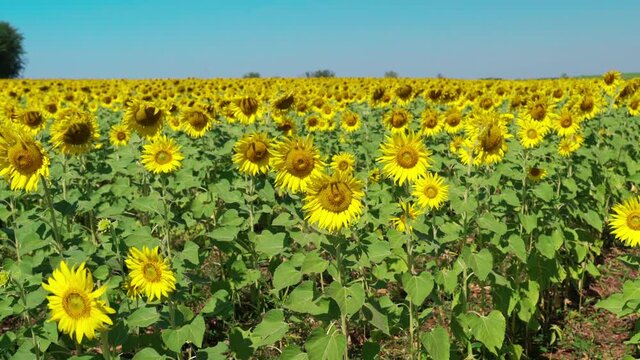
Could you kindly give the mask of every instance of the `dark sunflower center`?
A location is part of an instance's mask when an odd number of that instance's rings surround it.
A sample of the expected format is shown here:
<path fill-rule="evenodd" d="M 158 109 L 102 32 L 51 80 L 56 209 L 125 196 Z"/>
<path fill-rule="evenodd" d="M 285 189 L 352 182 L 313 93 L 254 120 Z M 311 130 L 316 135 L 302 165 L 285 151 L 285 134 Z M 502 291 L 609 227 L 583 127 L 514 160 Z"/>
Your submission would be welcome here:
<path fill-rule="evenodd" d="M 286 167 L 289 173 L 297 177 L 302 178 L 306 177 L 313 171 L 314 167 L 314 159 L 312 155 L 308 150 L 302 149 L 295 149 L 290 151 L 286 159 Z"/>
<path fill-rule="evenodd" d="M 483 151 L 490 153 L 493 153 L 500 149 L 504 138 L 499 128 L 494 125 L 490 127 L 482 137 L 480 141 L 480 145 Z"/>
<path fill-rule="evenodd" d="M 339 170 L 344 171 L 348 170 L 349 168 L 349 163 L 346 161 L 340 161 L 338 165 Z"/>
<path fill-rule="evenodd" d="M 564 114 L 560 119 L 560 123 L 561 127 L 566 128 L 568 128 L 572 126 L 573 122 L 572 118 L 570 114 Z"/>
<path fill-rule="evenodd" d="M 449 126 L 454 127 L 458 125 L 461 121 L 461 116 L 457 113 L 451 113 L 453 114 L 449 114 L 446 118 L 446 121 Z"/>
<path fill-rule="evenodd" d="M 164 165 L 171 162 L 173 158 L 171 153 L 164 150 L 159 150 L 155 155 L 155 162 L 160 165 Z"/>
<path fill-rule="evenodd" d="M 255 163 L 260 161 L 267 157 L 268 153 L 267 146 L 264 142 L 260 141 L 254 141 L 250 143 L 245 152 L 245 155 L 248 160 Z"/>
<path fill-rule="evenodd" d="M 355 126 L 357 124 L 357 120 L 356 116 L 352 114 L 347 114 L 349 115 L 345 116 L 344 120 L 347 125 L 351 127 Z"/>
<path fill-rule="evenodd" d="M 533 119 L 537 121 L 541 121 L 545 118 L 546 114 L 546 109 L 544 105 L 540 104 L 537 104 L 531 109 L 530 114 Z"/>
<path fill-rule="evenodd" d="M 595 101 L 593 97 L 594 96 L 588 95 L 590 96 L 585 97 L 580 104 L 580 108 L 583 112 L 587 112 L 591 111 L 594 107 L 595 105 Z"/>
<path fill-rule="evenodd" d="M 627 217 L 627 223 L 628 227 L 635 231 L 640 231 L 640 211 L 635 211 L 630 213 Z"/>
<path fill-rule="evenodd" d="M 526 134 L 529 139 L 537 139 L 538 137 L 538 132 L 534 129 L 528 129 Z"/>
<path fill-rule="evenodd" d="M 565 92 L 561 89 L 555 89 L 553 93 L 553 97 L 557 99 L 559 99 L 563 97 L 564 93 Z"/>
<path fill-rule="evenodd" d="M 79 292 L 74 291 L 67 294 L 63 297 L 62 304 L 63 308 L 69 317 L 76 319 L 88 316 L 91 309 L 90 302 L 86 295 Z"/>
<path fill-rule="evenodd" d="M 611 73 L 608 73 L 604 75 L 604 82 L 608 85 L 610 85 L 614 83 L 615 79 L 615 74 Z"/>
<path fill-rule="evenodd" d="M 438 124 L 438 120 L 436 115 L 434 114 L 429 114 L 424 118 L 423 125 L 426 128 L 431 129 L 435 128 Z"/>
<path fill-rule="evenodd" d="M 142 270 L 145 280 L 146 280 L 150 282 L 159 282 L 161 278 L 162 273 L 160 268 L 159 268 L 157 264 L 149 262 L 145 264 L 144 265 Z"/>
<path fill-rule="evenodd" d="M 82 145 L 86 144 L 90 140 L 92 133 L 92 129 L 90 124 L 86 123 L 76 123 L 69 126 L 63 135 L 63 139 L 64 143 L 74 145 Z"/>
<path fill-rule="evenodd" d="M 633 109 L 634 110 L 638 109 L 640 106 L 640 99 L 635 99 L 629 102 L 629 108 Z"/>
<path fill-rule="evenodd" d="M 135 119 L 136 123 L 140 125 L 149 127 L 154 126 L 160 122 L 162 118 L 162 112 L 157 110 L 154 106 L 147 107 L 143 107 L 139 108 L 135 115 Z"/>
<path fill-rule="evenodd" d="M 427 198 L 432 199 L 436 198 L 438 194 L 438 190 L 435 186 L 431 185 L 429 185 L 424 189 L 424 193 Z"/>
<path fill-rule="evenodd" d="M 9 161 L 16 169 L 20 174 L 27 175 L 33 174 L 43 166 L 44 158 L 39 148 L 34 144 L 17 144 L 9 149 L 8 153 Z"/>
<path fill-rule="evenodd" d="M 398 152 L 396 156 L 396 160 L 399 166 L 406 169 L 410 169 L 414 167 L 418 163 L 419 155 L 417 151 L 413 148 L 409 146 L 403 146 Z"/>
<path fill-rule="evenodd" d="M 126 140 L 127 136 L 127 134 L 126 133 L 121 131 L 116 134 L 116 138 L 120 141 L 122 141 Z"/>
<path fill-rule="evenodd" d="M 257 112 L 259 103 L 256 99 L 249 97 L 242 99 L 239 103 L 239 107 L 242 112 L 245 116 L 250 116 L 256 113 Z"/>
<path fill-rule="evenodd" d="M 396 95 L 402 99 L 402 100 L 406 100 L 407 99 L 411 96 L 413 88 L 409 85 L 405 85 L 403 86 L 402 86 L 396 90 Z"/>
<path fill-rule="evenodd" d="M 195 129 L 199 131 L 203 129 L 207 126 L 208 122 L 207 116 L 203 113 L 199 111 L 193 111 L 187 114 L 187 120 L 191 126 Z"/>
<path fill-rule="evenodd" d="M 348 209 L 352 201 L 352 191 L 346 183 L 342 182 L 334 182 L 329 184 L 328 184 L 320 190 L 318 197 L 321 207 L 325 210 L 336 213 L 342 212 Z"/>
<path fill-rule="evenodd" d="M 374 101 L 378 101 L 382 99 L 385 94 L 385 92 L 383 88 L 379 88 L 375 89 L 372 95 L 372 100 Z"/>
<path fill-rule="evenodd" d="M 391 117 L 390 122 L 393 128 L 400 128 L 407 124 L 408 120 L 408 118 L 406 114 L 402 112 L 394 112 Z"/>
<path fill-rule="evenodd" d="M 323 111 L 325 115 L 330 115 L 332 112 L 332 108 L 328 105 L 324 105 L 322 111 Z"/>
<path fill-rule="evenodd" d="M 480 102 L 480 107 L 485 110 L 486 110 L 490 109 L 493 105 L 493 101 L 491 98 L 485 97 Z"/>
<path fill-rule="evenodd" d="M 294 99 L 293 95 L 289 95 L 276 100 L 276 101 L 274 105 L 278 110 L 285 110 L 289 109 L 292 105 L 294 101 Z"/>
<path fill-rule="evenodd" d="M 41 112 L 33 111 L 29 111 L 25 113 L 24 113 L 22 117 L 23 123 L 28 126 L 32 128 L 33 128 L 40 126 L 44 121 L 44 117 L 39 113 Z"/>
<path fill-rule="evenodd" d="M 319 123 L 318 118 L 314 117 L 310 117 L 307 122 L 308 126 L 312 127 L 316 127 L 318 124 Z"/>
<path fill-rule="evenodd" d="M 46 111 L 53 114 L 57 112 L 57 105 L 54 103 L 49 103 L 51 104 L 46 104 L 44 107 Z"/>
<path fill-rule="evenodd" d="M 534 167 L 535 168 L 531 168 L 529 172 L 532 177 L 536 177 L 540 176 L 540 175 L 542 171 L 541 169 Z"/>

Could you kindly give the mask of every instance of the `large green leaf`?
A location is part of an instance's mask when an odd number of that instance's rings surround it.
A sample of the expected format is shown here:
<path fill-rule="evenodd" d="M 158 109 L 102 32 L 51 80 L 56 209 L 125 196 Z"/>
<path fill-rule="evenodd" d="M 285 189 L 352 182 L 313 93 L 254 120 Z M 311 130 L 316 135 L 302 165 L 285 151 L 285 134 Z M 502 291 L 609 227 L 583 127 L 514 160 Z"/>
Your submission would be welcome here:
<path fill-rule="evenodd" d="M 467 323 L 474 337 L 479 341 L 491 352 L 497 355 L 497 350 L 501 348 L 504 340 L 506 325 L 505 319 L 501 312 L 494 310 L 487 316 L 483 316 L 473 313 L 467 314 Z"/>
<path fill-rule="evenodd" d="M 420 306 L 425 301 L 426 297 L 430 294 L 433 289 L 434 285 L 433 277 L 430 273 L 425 271 L 417 275 L 413 275 L 407 272 L 402 275 L 402 282 L 403 288 L 407 293 L 407 298 L 415 304 L 413 305 Z"/>
<path fill-rule="evenodd" d="M 347 340 L 345 336 L 335 329 L 331 330 L 328 334 L 324 328 L 316 328 L 310 335 L 305 344 L 306 349 L 310 360 L 338 360 L 342 358 L 346 350 Z"/>
<path fill-rule="evenodd" d="M 289 328 L 288 324 L 284 320 L 284 314 L 282 310 L 273 309 L 265 314 L 261 323 L 256 326 L 252 333 L 252 340 L 255 348 L 272 344 L 283 337 L 287 332 Z"/>
<path fill-rule="evenodd" d="M 126 321 L 129 326 L 134 327 L 145 327 L 149 326 L 159 320 L 160 316 L 154 307 L 144 307 L 136 310 L 130 316 L 126 317 Z"/>
<path fill-rule="evenodd" d="M 363 284 L 360 282 L 356 282 L 347 287 L 346 286 L 342 286 L 336 281 L 331 283 L 327 289 L 327 293 L 331 298 L 335 300 L 339 307 L 342 314 L 350 316 L 358 312 L 364 303 L 365 295 Z"/>
<path fill-rule="evenodd" d="M 280 264 L 276 269 L 274 273 L 272 281 L 274 289 L 277 291 L 296 284 L 302 279 L 302 273 L 294 267 L 291 261 L 287 261 Z"/>
<path fill-rule="evenodd" d="M 435 360 L 449 360 L 450 356 L 450 342 L 449 337 L 447 331 L 443 327 L 438 325 L 436 328 L 434 328 L 431 332 L 425 333 L 421 336 L 422 343 L 430 356 Z"/>

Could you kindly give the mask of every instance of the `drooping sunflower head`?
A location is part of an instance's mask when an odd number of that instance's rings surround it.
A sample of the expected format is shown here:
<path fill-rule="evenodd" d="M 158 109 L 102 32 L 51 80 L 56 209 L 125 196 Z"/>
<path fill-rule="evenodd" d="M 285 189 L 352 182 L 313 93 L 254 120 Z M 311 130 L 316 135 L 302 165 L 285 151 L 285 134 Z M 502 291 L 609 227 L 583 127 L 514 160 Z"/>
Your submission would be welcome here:
<path fill-rule="evenodd" d="M 384 121 L 384 126 L 388 129 L 393 133 L 399 132 L 403 132 L 410 127 L 410 123 L 412 118 L 408 111 L 402 108 L 398 108 L 391 111 L 385 116 Z"/>
<path fill-rule="evenodd" d="M 421 209 L 417 208 L 416 204 L 409 202 L 405 201 L 401 201 L 397 204 L 400 209 L 400 214 L 390 219 L 394 228 L 401 232 L 405 232 L 409 233 L 413 231 L 412 222 L 422 213 Z"/>
<path fill-rule="evenodd" d="M 430 162 L 430 151 L 426 149 L 421 137 L 417 136 L 412 132 L 406 134 L 404 132 L 394 134 L 390 137 L 388 137 L 385 143 L 381 144 L 380 150 L 383 155 L 376 160 L 383 165 L 383 173 L 387 176 L 393 178 L 396 183 L 402 185 L 407 181 L 414 181 L 423 175 L 426 171 Z"/>
<path fill-rule="evenodd" d="M 253 176 L 259 173 L 267 173 L 269 169 L 272 156 L 272 147 L 271 142 L 267 135 L 263 133 L 256 133 L 245 136 L 235 144 L 234 149 L 233 161 L 242 173 Z"/>
<path fill-rule="evenodd" d="M 53 276 L 48 278 L 48 283 L 42 283 L 42 288 L 53 294 L 47 297 L 50 314 L 50 321 L 58 321 L 58 329 L 76 339 L 79 344 L 84 337 L 91 339 L 96 338 L 96 331 L 101 331 L 112 325 L 112 321 L 107 314 L 112 314 L 116 311 L 105 304 L 100 298 L 106 292 L 106 285 L 94 290 L 94 285 L 91 274 L 84 266 L 84 262 L 78 267 L 69 268 L 65 261 L 61 261 L 58 268 L 53 271 Z"/>
<path fill-rule="evenodd" d="M 338 154 L 334 155 L 332 159 L 331 166 L 332 169 L 337 172 L 343 172 L 352 173 L 354 170 L 355 156 L 350 153 L 343 152 Z"/>
<path fill-rule="evenodd" d="M 109 135 L 109 139 L 112 145 L 116 147 L 126 146 L 130 142 L 131 134 L 129 129 L 126 125 L 122 124 L 117 124 L 112 127 Z"/>
<path fill-rule="evenodd" d="M 286 189 L 293 193 L 302 192 L 306 191 L 312 177 L 320 174 L 325 165 L 320 158 L 319 152 L 314 146 L 311 138 L 307 137 L 306 138 L 294 137 L 285 140 L 278 144 L 274 156 L 273 165 L 277 172 L 276 177 L 276 185 L 281 189 Z"/>
<path fill-rule="evenodd" d="M 631 198 L 620 204 L 616 204 L 612 209 L 614 213 L 609 221 L 609 225 L 613 228 L 612 232 L 617 238 L 628 246 L 640 246 L 640 197 L 635 197 Z"/>
<path fill-rule="evenodd" d="M 25 109 L 20 111 L 17 115 L 16 119 L 18 123 L 22 125 L 28 129 L 34 134 L 36 134 L 43 129 L 46 125 L 47 121 L 47 117 L 44 112 L 37 109 Z"/>
<path fill-rule="evenodd" d="M 613 87 L 617 85 L 622 80 L 622 76 L 620 72 L 615 70 L 611 70 L 603 74 L 603 81 L 606 87 Z"/>
<path fill-rule="evenodd" d="M 314 177 L 309 185 L 303 208 L 306 220 L 317 225 L 322 228 L 332 232 L 337 231 L 348 226 L 361 215 L 363 207 L 362 200 L 364 193 L 362 190 L 362 183 L 347 173 L 337 172 L 330 176 L 322 173 Z"/>
<path fill-rule="evenodd" d="M 496 113 L 486 112 L 481 114 L 475 118 L 472 125 L 468 128 L 471 140 L 474 146 L 473 151 L 478 162 L 488 165 L 498 162 L 502 160 L 507 150 L 507 139 L 511 137 L 504 121 L 506 117 Z"/>
<path fill-rule="evenodd" d="M 290 136 L 296 133 L 297 129 L 297 126 L 294 120 L 290 117 L 287 116 L 275 117 L 275 124 L 276 128 L 282 135 L 286 136 Z"/>
<path fill-rule="evenodd" d="M 141 162 L 148 171 L 155 173 L 168 173 L 173 172 L 181 166 L 181 162 L 184 158 L 180 150 L 180 146 L 172 139 L 165 136 L 160 136 L 155 138 L 154 138 L 147 144 L 144 147 L 141 158 Z"/>
<path fill-rule="evenodd" d="M 272 108 L 277 112 L 283 112 L 287 111 L 293 107 L 295 103 L 295 98 L 292 92 L 287 94 L 283 95 L 275 100 L 274 100 L 272 104 Z"/>
<path fill-rule="evenodd" d="M 91 113 L 75 108 L 67 108 L 60 111 L 58 119 L 53 124 L 51 131 L 51 141 L 52 146 L 65 155 L 79 155 L 89 152 L 96 144 L 100 137 L 97 122 L 95 118 Z"/>
<path fill-rule="evenodd" d="M 584 141 L 584 137 L 578 133 L 576 133 L 569 136 L 562 138 L 559 143 L 558 148 L 558 153 L 564 157 L 568 157 L 576 151 L 581 147 Z"/>
<path fill-rule="evenodd" d="M 232 102 L 230 106 L 232 110 L 234 118 L 242 123 L 246 125 L 254 123 L 257 117 L 261 116 L 260 106 L 260 102 L 255 98 L 251 96 L 247 96 L 236 100 L 237 101 Z"/>
<path fill-rule="evenodd" d="M 431 173 L 427 173 L 426 176 L 416 181 L 413 187 L 412 195 L 416 198 L 419 205 L 424 208 L 438 209 L 448 197 L 448 186 L 444 184 L 444 180 L 437 174 Z"/>
<path fill-rule="evenodd" d="M 123 123 L 132 131 L 136 132 L 142 137 L 148 138 L 153 137 L 159 134 L 164 126 L 166 112 L 159 106 L 148 101 L 140 100 L 133 100 L 128 104 L 126 112 L 123 119 Z"/>
<path fill-rule="evenodd" d="M 0 176 L 7 177 L 11 190 L 24 190 L 29 192 L 37 190 L 40 177 L 49 178 L 49 158 L 39 142 L 30 136 L 9 125 L 4 125 L 0 124 Z"/>
<path fill-rule="evenodd" d="M 195 138 L 199 138 L 204 136 L 206 132 L 210 130 L 213 124 L 213 120 L 209 115 L 204 109 L 197 107 L 189 108 L 184 111 L 180 120 L 182 128 L 190 137 Z"/>
<path fill-rule="evenodd" d="M 159 254 L 159 248 L 155 247 L 151 249 L 145 246 L 141 250 L 135 247 L 130 248 L 128 256 L 125 263 L 129 271 L 130 285 L 146 295 L 150 302 L 156 299 L 160 300 L 169 296 L 176 288 L 176 281 L 175 276 L 170 266 L 169 261 Z"/>

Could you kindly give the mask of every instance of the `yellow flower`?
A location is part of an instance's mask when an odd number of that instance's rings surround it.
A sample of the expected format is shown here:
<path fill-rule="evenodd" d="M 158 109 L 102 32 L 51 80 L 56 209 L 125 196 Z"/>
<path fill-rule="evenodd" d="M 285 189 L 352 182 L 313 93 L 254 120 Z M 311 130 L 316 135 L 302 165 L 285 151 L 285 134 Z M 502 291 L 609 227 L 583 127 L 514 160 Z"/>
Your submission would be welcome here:
<path fill-rule="evenodd" d="M 383 155 L 376 160 L 383 165 L 383 173 L 389 177 L 393 177 L 394 181 L 402 186 L 406 181 L 413 181 L 424 175 L 429 166 L 430 158 L 430 151 L 427 150 L 421 138 L 412 133 L 407 134 L 400 132 L 388 137 L 385 143 L 381 144 L 380 149 Z"/>
<path fill-rule="evenodd" d="M 528 120 L 523 120 L 518 122 L 519 129 L 518 134 L 520 141 L 524 148 L 531 148 L 539 145 L 542 141 L 548 132 L 548 128 L 544 124 L 540 122 Z"/>
<path fill-rule="evenodd" d="M 156 299 L 161 300 L 162 297 L 168 297 L 175 289 L 176 280 L 168 260 L 163 258 L 159 253 L 159 248 L 155 246 L 152 250 L 145 246 L 140 250 L 135 247 L 130 248 L 128 256 L 125 263 L 129 271 L 130 280 L 130 284 L 146 295 L 149 301 Z"/>
<path fill-rule="evenodd" d="M 421 129 L 421 135 L 426 136 L 433 136 L 437 134 L 442 130 L 443 126 L 443 122 L 440 121 L 440 114 L 437 110 L 433 109 L 428 109 L 423 112 L 422 116 Z"/>
<path fill-rule="evenodd" d="M 574 152 L 579 149 L 584 141 L 582 135 L 576 133 L 570 136 L 561 139 L 558 148 L 558 152 L 561 156 L 566 157 L 570 156 Z"/>
<path fill-rule="evenodd" d="M 503 159 L 508 148 L 507 139 L 512 137 L 508 132 L 504 121 L 508 116 L 490 112 L 483 112 L 478 115 L 468 127 L 468 131 L 473 148 L 474 156 L 478 162 L 488 165 L 499 162 Z"/>
<path fill-rule="evenodd" d="M 143 152 L 141 158 L 141 162 L 148 171 L 155 173 L 166 173 L 173 172 L 181 166 L 181 162 L 184 158 L 180 151 L 180 147 L 173 139 L 162 136 L 154 139 L 148 144 L 144 146 Z"/>
<path fill-rule="evenodd" d="M 612 233 L 616 236 L 615 237 L 629 246 L 640 246 L 640 197 L 635 197 L 627 200 L 622 204 L 616 204 L 612 209 L 614 213 L 609 221 L 610 226 L 613 228 Z"/>
<path fill-rule="evenodd" d="M 317 225 L 322 228 L 331 231 L 337 231 L 349 224 L 361 215 L 363 207 L 361 199 L 365 196 L 362 190 L 362 183 L 348 174 L 342 172 L 338 172 L 330 176 L 324 174 L 314 177 L 309 185 L 303 208 L 306 220 Z"/>
<path fill-rule="evenodd" d="M 527 178 L 533 182 L 537 182 L 541 180 L 546 177 L 547 173 L 544 169 L 536 167 L 530 167 L 527 173 Z"/>
<path fill-rule="evenodd" d="M 406 110 L 401 108 L 397 108 L 389 112 L 384 118 L 384 125 L 393 133 L 403 132 L 409 128 L 412 118 L 411 114 Z"/>
<path fill-rule="evenodd" d="M 342 152 L 333 156 L 331 164 L 331 168 L 335 171 L 342 172 L 352 173 L 354 169 L 355 158 L 353 154 L 344 152 Z"/>
<path fill-rule="evenodd" d="M 91 339 L 95 338 L 95 332 L 105 330 L 108 325 L 112 325 L 112 321 L 107 314 L 114 314 L 115 310 L 107 306 L 105 302 L 99 299 L 106 291 L 106 285 L 94 290 L 94 285 L 91 274 L 85 267 L 84 263 L 77 267 L 69 269 L 65 261 L 61 261 L 59 267 L 53 271 L 52 277 L 48 277 L 48 283 L 42 283 L 42 287 L 53 295 L 47 297 L 48 301 L 48 307 L 52 313 L 49 321 L 57 321 L 59 330 L 75 338 L 79 344 L 84 337 Z"/>
<path fill-rule="evenodd" d="M 563 136 L 568 136 L 576 133 L 580 128 L 580 120 L 573 112 L 568 109 L 563 109 L 559 115 L 552 123 L 552 125 L 558 135 Z"/>
<path fill-rule="evenodd" d="M 417 180 L 413 187 L 412 195 L 416 198 L 419 205 L 424 208 L 433 208 L 438 209 L 448 197 L 448 186 L 444 182 L 444 181 L 438 174 L 428 173 L 425 177 Z"/>
<path fill-rule="evenodd" d="M 126 146 L 130 140 L 131 134 L 129 129 L 123 124 L 119 124 L 112 127 L 109 135 L 109 139 L 112 145 L 117 147 Z"/>
<path fill-rule="evenodd" d="M 293 193 L 302 192 L 306 191 L 312 177 L 321 174 L 325 164 L 321 161 L 319 152 L 313 145 L 312 141 L 309 137 L 305 138 L 296 138 L 286 139 L 277 145 L 277 149 L 274 154 L 273 165 L 277 172 L 276 177 L 276 186 L 282 189 L 286 189 Z"/>
<path fill-rule="evenodd" d="M 260 106 L 260 102 L 253 97 L 249 96 L 238 99 L 230 104 L 230 108 L 233 114 L 234 119 L 238 120 L 243 124 L 248 125 L 254 123 L 259 116 L 261 116 Z"/>
<path fill-rule="evenodd" d="M 136 132 L 143 137 L 153 137 L 160 133 L 163 127 L 165 118 L 165 112 L 155 105 L 147 101 L 134 100 L 129 103 L 122 122 L 132 131 Z"/>
<path fill-rule="evenodd" d="M 456 107 L 452 107 L 444 113 L 444 127 L 447 132 L 453 134 L 458 133 L 463 127 L 463 117 L 461 111 Z"/>
<path fill-rule="evenodd" d="M 409 202 L 401 201 L 398 204 L 401 211 L 400 215 L 396 217 L 392 217 L 391 220 L 394 228 L 401 232 L 412 232 L 413 230 L 411 223 L 414 220 L 421 214 L 420 210 L 416 208 L 416 205 Z"/>
<path fill-rule="evenodd" d="M 256 134 L 258 133 L 245 136 L 235 144 L 234 149 L 235 153 L 232 158 L 234 163 L 242 173 L 249 175 L 254 176 L 258 173 L 266 173 L 268 172 L 272 156 L 271 153 L 271 143 L 266 134 Z"/>
<path fill-rule="evenodd" d="M 353 132 L 359 129 L 362 125 L 360 118 L 357 114 L 351 111 L 344 111 L 341 115 L 341 127 L 347 132 Z"/>
<path fill-rule="evenodd" d="M 10 184 L 11 190 L 17 190 L 36 191 L 41 176 L 47 178 L 49 177 L 49 158 L 39 142 L 35 140 L 29 135 L 21 132 L 12 126 L 0 124 L 0 176 L 6 177 Z"/>
<path fill-rule="evenodd" d="M 182 129 L 192 138 L 199 138 L 204 136 L 206 132 L 210 130 L 213 124 L 213 120 L 212 119 L 207 112 L 200 108 L 194 107 L 195 108 L 190 108 L 184 111 L 181 120 Z"/>
<path fill-rule="evenodd" d="M 92 114 L 76 108 L 68 108 L 60 111 L 58 118 L 53 124 L 51 128 L 51 144 L 62 153 L 68 155 L 78 155 L 86 153 L 93 149 L 100 136 L 97 123 Z"/>

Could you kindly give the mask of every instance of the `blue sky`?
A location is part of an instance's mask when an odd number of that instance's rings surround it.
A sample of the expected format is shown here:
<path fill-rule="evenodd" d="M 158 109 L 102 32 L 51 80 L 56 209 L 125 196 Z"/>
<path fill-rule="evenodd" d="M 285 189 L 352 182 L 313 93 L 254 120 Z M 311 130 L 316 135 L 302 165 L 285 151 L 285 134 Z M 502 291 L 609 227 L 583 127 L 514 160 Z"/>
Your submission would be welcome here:
<path fill-rule="evenodd" d="M 28 64 L 23 76 L 29 78 L 73 78 L 238 77 L 249 71 L 256 71 L 265 76 L 297 77 L 309 70 L 330 68 L 339 76 L 381 76 L 386 70 L 394 70 L 404 77 L 433 77 L 440 73 L 446 76 L 464 78 L 491 77 L 519 78 L 602 73 L 610 69 L 625 71 L 640 71 L 640 0 L 565 0 L 559 1 L 539 0 L 409 1 L 343 0 L 319 1 L 297 0 L 286 1 L 124 0 L 95 1 L 87 0 L 0 0 L 0 19 L 15 25 L 24 35 Z"/>

